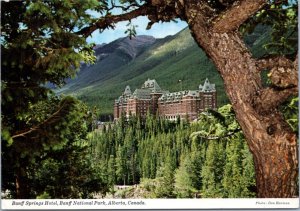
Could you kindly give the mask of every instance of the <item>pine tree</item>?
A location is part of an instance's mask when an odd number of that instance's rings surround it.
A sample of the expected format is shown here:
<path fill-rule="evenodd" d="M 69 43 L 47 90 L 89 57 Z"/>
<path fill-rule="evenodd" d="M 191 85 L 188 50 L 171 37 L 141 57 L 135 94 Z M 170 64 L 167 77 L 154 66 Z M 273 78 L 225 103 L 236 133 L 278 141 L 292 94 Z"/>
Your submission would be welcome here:
<path fill-rule="evenodd" d="M 193 142 L 192 140 L 190 155 L 191 153 L 191 159 L 190 161 L 193 165 L 193 175 L 192 179 L 193 183 L 193 187 L 198 190 L 201 190 L 202 186 L 202 180 L 201 173 L 203 165 L 205 161 L 206 155 L 206 142 L 197 143 L 200 141 L 198 140 L 194 140 Z"/>
<path fill-rule="evenodd" d="M 31 193 L 32 186 L 28 184 L 30 180 L 28 170 L 32 164 L 33 160 L 44 154 L 43 149 L 66 144 L 70 133 L 71 125 L 80 120 L 72 113 L 75 103 L 73 99 L 66 98 L 52 107 L 57 109 L 48 108 L 47 104 L 51 104 L 51 90 L 44 85 L 50 83 L 59 86 L 64 85 L 64 79 L 74 77 L 82 61 L 89 63 L 95 60 L 93 53 L 92 46 L 86 43 L 85 38 L 74 33 L 92 22 L 91 15 L 85 11 L 97 9 L 97 2 L 88 0 L 80 3 L 73 3 L 67 0 L 63 1 L 53 1 L 17 1 L 1 2 L 1 67 L 2 99 L 1 103 L 2 119 L 2 149 L 5 150 L 2 155 L 3 164 L 12 174 L 8 177 L 3 178 L 2 182 L 7 183 L 15 198 L 26 198 L 35 197 Z M 44 103 L 44 109 L 32 111 L 32 107 L 37 107 Z M 14 157 L 16 162 L 10 162 L 9 157 Z"/>
<path fill-rule="evenodd" d="M 163 163 L 161 165 L 158 169 L 156 175 L 156 177 L 157 185 L 155 189 L 155 194 L 157 198 L 171 198 L 175 197 L 174 194 L 174 167 L 172 166 L 172 162 L 170 157 L 167 157 L 166 161 Z"/>
<path fill-rule="evenodd" d="M 189 198 L 193 197 L 193 193 L 197 192 L 196 187 L 195 188 L 196 183 L 195 178 L 200 175 L 196 175 L 197 172 L 195 172 L 195 167 L 191 161 L 191 157 L 187 154 L 182 160 L 178 169 L 176 169 L 175 174 L 175 178 L 174 191 L 178 198 Z"/>
<path fill-rule="evenodd" d="M 121 146 L 119 144 L 116 154 L 116 170 L 117 182 L 118 184 L 122 184 L 126 185 L 127 168 L 126 163 L 126 159 L 125 154 Z"/>
<path fill-rule="evenodd" d="M 206 154 L 206 158 L 201 171 L 202 183 L 201 193 L 202 197 L 207 198 L 221 198 L 224 196 L 223 187 L 221 182 L 223 177 L 224 160 L 224 149 L 223 144 L 216 140 L 210 140 L 208 146 Z"/>
<path fill-rule="evenodd" d="M 241 154 L 242 148 L 242 144 L 243 144 L 241 140 L 232 139 L 228 141 L 227 140 L 226 151 L 226 162 L 224 172 L 224 177 L 222 181 L 222 183 L 224 187 L 224 197 L 235 198 L 243 196 L 241 195 L 243 187 L 242 182 L 242 152 Z"/>
<path fill-rule="evenodd" d="M 246 142 L 247 141 L 243 141 L 243 148 L 241 152 L 242 154 L 242 163 L 243 173 L 242 178 L 243 176 L 242 186 L 243 188 L 242 193 L 240 197 L 255 197 L 256 195 L 256 191 L 255 172 L 253 158 L 252 154 L 251 154 L 248 146 Z"/>
<path fill-rule="evenodd" d="M 116 184 L 116 166 L 115 159 L 113 155 L 111 155 L 108 161 L 108 169 L 107 167 L 108 171 L 107 172 L 109 177 L 108 179 L 108 183 L 111 187 L 112 186 Z"/>

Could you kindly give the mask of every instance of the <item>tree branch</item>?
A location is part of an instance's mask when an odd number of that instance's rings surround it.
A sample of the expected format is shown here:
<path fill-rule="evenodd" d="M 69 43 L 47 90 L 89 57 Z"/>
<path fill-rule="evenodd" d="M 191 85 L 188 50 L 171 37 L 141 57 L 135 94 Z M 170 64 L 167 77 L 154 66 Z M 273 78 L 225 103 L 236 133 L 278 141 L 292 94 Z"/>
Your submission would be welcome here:
<path fill-rule="evenodd" d="M 250 17 L 254 14 L 266 4 L 268 2 L 265 0 L 243 0 L 235 2 L 229 9 L 219 15 L 214 22 L 213 27 L 213 31 L 219 33 L 224 33 L 229 32 L 235 30 Z"/>
<path fill-rule="evenodd" d="M 199 132 L 196 132 L 192 133 L 191 137 L 192 136 L 197 136 L 198 138 L 202 138 L 208 140 L 218 140 L 224 138 L 226 138 L 232 136 L 238 132 L 242 131 L 241 130 L 239 127 L 238 129 L 236 129 L 233 131 L 231 131 L 226 134 L 222 136 L 214 136 L 210 135 L 204 136 L 199 134 Z"/>
<path fill-rule="evenodd" d="M 270 71 L 269 75 L 268 73 L 269 78 L 274 86 L 285 89 L 286 88 L 297 87 L 298 85 L 298 60 L 297 56 L 294 62 L 288 59 L 283 56 L 279 56 L 277 57 L 272 57 L 261 59 L 256 62 L 257 69 L 260 71 L 265 69 Z"/>
<path fill-rule="evenodd" d="M 81 35 L 82 35 L 85 37 L 87 37 L 91 35 L 95 30 L 100 29 L 105 29 L 109 27 L 113 27 L 113 23 L 114 24 L 118 22 L 130 20 L 139 16 L 144 16 L 148 14 L 151 9 L 148 4 L 145 4 L 140 7 L 130 12 L 118 15 L 109 15 L 101 18 L 97 21 L 91 25 L 84 28 L 77 32 L 75 33 Z"/>
<path fill-rule="evenodd" d="M 116 8 L 122 9 L 123 11 L 127 11 L 133 8 L 135 8 L 140 6 L 142 5 L 139 5 L 137 1 L 133 2 L 126 6 L 122 5 L 118 5 L 113 1 L 115 0 L 112 0 L 110 1 L 111 7 L 106 10 L 109 11 L 110 11 Z"/>
<path fill-rule="evenodd" d="M 277 87 L 285 89 L 289 88 L 298 87 L 298 73 L 296 68 L 292 67 L 293 68 L 288 67 L 284 68 L 285 67 L 273 67 L 268 75 L 270 80 L 271 80 L 272 84 L 276 86 Z"/>
<path fill-rule="evenodd" d="M 283 56 L 278 56 L 274 57 L 268 57 L 260 59 L 256 61 L 256 65 L 258 69 L 259 70 L 270 69 L 274 67 L 274 66 L 283 67 L 290 67 L 294 66 L 291 60 L 290 60 Z"/>
<path fill-rule="evenodd" d="M 290 97 L 294 95 L 297 95 L 298 89 L 297 87 L 290 88 L 281 90 L 277 88 L 269 87 L 268 87 L 259 92 L 259 93 L 254 99 L 253 105 L 254 107 L 259 113 L 264 114 L 268 114 L 270 113 L 276 108 L 284 102 Z"/>
<path fill-rule="evenodd" d="M 272 83 L 272 87 L 269 87 L 264 89 L 258 93 L 254 100 L 254 107 L 261 113 L 267 113 L 272 112 L 273 109 L 277 107 L 284 102 L 291 96 L 298 94 L 298 54 L 295 60 L 296 61 L 292 61 L 283 56 L 271 57 L 261 59 L 257 60 L 256 64 L 258 71 L 265 70 L 270 70 L 268 76 Z"/>
<path fill-rule="evenodd" d="M 45 120 L 39 124 L 28 129 L 26 129 L 22 131 L 17 132 L 17 133 L 10 138 L 14 139 L 20 137 L 24 137 L 27 135 L 39 130 L 44 130 L 42 129 L 46 127 L 45 126 L 50 124 L 54 124 L 58 121 L 57 120 L 61 119 L 62 116 L 64 116 L 64 114 L 69 105 L 70 104 L 66 101 L 59 107 L 60 108 Z"/>

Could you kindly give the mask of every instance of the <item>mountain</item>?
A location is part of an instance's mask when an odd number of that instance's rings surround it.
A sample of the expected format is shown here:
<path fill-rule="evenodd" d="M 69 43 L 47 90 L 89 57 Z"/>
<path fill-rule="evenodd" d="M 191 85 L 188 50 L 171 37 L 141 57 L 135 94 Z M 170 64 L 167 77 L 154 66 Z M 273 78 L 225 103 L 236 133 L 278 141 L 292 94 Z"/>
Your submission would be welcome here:
<path fill-rule="evenodd" d="M 156 39 L 150 36 L 138 36 L 130 40 L 129 38 L 120 38 L 108 44 L 99 45 L 95 50 L 95 54 L 97 58 L 97 62 L 92 66 L 83 65 L 77 77 L 69 82 L 61 89 L 56 93 L 70 94 L 74 95 L 88 104 L 100 108 L 100 113 L 112 113 L 114 101 L 124 90 L 126 85 L 130 85 L 131 90 L 139 88 L 147 78 L 156 79 L 161 88 L 171 91 L 179 91 L 181 87 L 177 80 L 182 80 L 182 88 L 185 89 L 195 90 L 207 78 L 213 83 L 215 83 L 218 95 L 218 104 L 221 105 L 228 103 L 227 97 L 224 91 L 224 86 L 222 81 L 213 64 L 203 51 L 199 48 L 191 36 L 189 29 L 186 28 L 173 36 L 168 36 L 162 39 Z M 261 45 L 269 38 L 269 34 L 262 26 L 250 35 L 245 37 L 245 41 L 251 48 L 254 54 L 259 54 L 261 57 L 265 52 Z"/>
<path fill-rule="evenodd" d="M 155 42 L 155 38 L 148 36 L 139 36 L 131 40 L 128 38 L 120 38 L 108 44 L 97 45 L 95 49 L 95 54 L 97 58 L 97 61 L 95 65 L 87 65 L 83 64 L 77 78 L 73 80 L 69 80 L 66 86 L 59 91 L 73 92 L 85 87 L 93 84 L 102 82 L 107 80 L 119 73 L 119 67 L 126 65 L 134 59 L 144 51 L 147 47 L 151 45 Z"/>

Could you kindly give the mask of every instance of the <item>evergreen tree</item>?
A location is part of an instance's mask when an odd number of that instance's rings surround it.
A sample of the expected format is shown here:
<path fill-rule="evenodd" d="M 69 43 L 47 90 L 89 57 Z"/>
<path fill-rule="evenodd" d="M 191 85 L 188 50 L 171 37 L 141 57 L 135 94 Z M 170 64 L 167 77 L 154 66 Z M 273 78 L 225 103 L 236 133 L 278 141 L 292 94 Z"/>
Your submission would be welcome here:
<path fill-rule="evenodd" d="M 78 3 L 73 3 L 67 0 L 63 1 L 53 0 L 55 1 L 17 1 L 1 2 L 1 43 L 2 99 L 1 103 L 2 113 L 2 156 L 3 166 L 9 168 L 10 176 L 4 175 L 3 179 L 4 187 L 10 188 L 15 198 L 28 198 L 35 197 L 30 183 L 29 171 L 34 159 L 37 159 L 44 154 L 43 150 L 47 150 L 57 144 L 61 146 L 66 145 L 72 126 L 76 121 L 80 121 L 72 112 L 76 104 L 72 98 L 66 98 L 57 103 L 56 110 L 49 108 L 47 104 L 51 104 L 50 91 L 45 85 L 49 82 L 60 87 L 66 78 L 73 77 L 80 66 L 80 62 L 84 61 L 88 63 L 94 60 L 92 45 L 87 44 L 84 38 L 74 33 L 92 22 L 92 17 L 85 11 L 90 10 L 100 10 L 98 3 L 91 0 Z M 45 108 L 32 111 L 32 107 L 36 107 L 43 104 Z M 12 156 L 16 162 L 9 161 Z M 77 115 L 80 117 L 80 110 Z"/>
<path fill-rule="evenodd" d="M 224 160 L 225 160 L 223 144 L 216 140 L 211 140 L 208 145 L 205 162 L 204 162 L 201 173 L 202 181 L 201 195 L 205 198 L 222 198 L 224 195 L 223 187 L 221 182 L 223 177 Z"/>
<path fill-rule="evenodd" d="M 114 193 L 115 189 L 114 191 L 114 186 L 116 183 L 116 164 L 115 159 L 113 155 L 111 155 L 108 162 L 107 169 L 108 180 L 107 182 L 111 192 Z"/>
<path fill-rule="evenodd" d="M 37 141 L 21 145 L 22 149 L 18 149 L 18 151 L 9 151 L 12 149 L 4 145 L 5 148 L 2 153 L 3 157 L 3 166 L 7 171 L 3 171 L 2 178 L 3 184 L 2 188 L 11 190 L 12 197 L 18 197 L 17 188 L 14 180 L 14 174 L 19 168 L 23 169 L 21 173 L 26 183 L 26 194 L 27 198 L 36 198 L 38 195 L 45 194 L 49 197 L 54 198 L 91 197 L 91 193 L 95 191 L 106 191 L 106 185 L 104 178 L 99 175 L 94 167 L 91 163 L 89 153 L 90 145 L 86 139 L 90 116 L 86 106 L 71 97 L 61 99 L 57 97 L 53 97 L 48 101 L 42 101 L 31 107 L 31 112 L 27 117 L 28 125 L 33 121 L 38 121 L 43 122 L 46 120 L 55 123 L 55 126 L 46 128 L 48 133 L 41 135 L 39 131 L 34 131 L 31 134 L 36 136 L 36 140 L 43 140 L 43 143 Z M 59 108 L 64 108 L 59 111 L 65 113 L 65 119 L 61 121 L 59 112 L 55 115 L 50 115 Z M 31 148 L 36 150 L 30 152 L 22 151 L 26 147 Z M 16 157 L 16 159 L 12 159 L 12 155 L 16 156 L 20 152 L 22 157 Z M 55 135 L 56 130 L 65 132 L 63 137 L 59 132 Z M 22 162 L 25 166 L 17 166 Z M 39 111 L 43 112 L 42 116 Z M 48 143 L 52 140 L 52 144 Z"/>
<path fill-rule="evenodd" d="M 176 169 L 175 174 L 175 180 L 174 191 L 178 198 L 189 198 L 193 197 L 194 193 L 197 192 L 196 187 L 195 188 L 196 183 L 195 178 L 200 176 L 195 173 L 195 167 L 191 161 L 191 157 L 189 155 L 185 155 L 187 156 L 182 160 L 178 169 Z"/>
<path fill-rule="evenodd" d="M 202 142 L 198 143 L 200 141 L 198 140 L 194 140 L 193 142 L 192 140 L 190 155 L 191 153 L 191 158 L 190 162 L 194 165 L 192 165 L 193 169 L 192 168 L 193 173 L 192 175 L 193 187 L 198 190 L 201 190 L 202 186 L 202 179 L 201 175 L 202 167 L 205 161 L 206 155 L 206 142 Z"/>
<path fill-rule="evenodd" d="M 157 198 L 173 198 L 174 196 L 174 167 L 172 166 L 172 162 L 170 158 L 167 158 L 164 164 L 163 162 L 159 168 L 158 168 L 156 176 L 157 185 L 155 189 L 155 194 Z"/>
<path fill-rule="evenodd" d="M 127 168 L 126 163 L 126 157 L 124 151 L 120 145 L 119 144 L 116 154 L 116 173 L 118 184 L 122 184 L 126 185 Z"/>
<path fill-rule="evenodd" d="M 109 182 L 113 180 L 113 164 L 115 161 L 115 169 L 116 183 L 110 182 L 108 184 L 137 184 L 141 180 L 141 187 L 146 187 L 146 197 L 160 197 L 164 198 L 177 197 L 191 197 L 198 196 L 199 191 L 203 197 L 249 197 L 254 196 L 253 192 L 255 188 L 254 175 L 254 167 L 252 158 L 235 118 L 230 105 L 227 105 L 220 108 L 218 112 L 213 113 L 209 112 L 202 115 L 199 122 L 188 124 L 182 122 L 178 123 L 170 122 L 148 116 L 148 120 L 142 120 L 137 117 L 131 117 L 130 123 L 126 124 L 117 123 L 112 130 L 103 131 L 99 133 L 95 133 L 95 138 L 97 145 L 97 153 L 102 156 L 98 156 L 95 162 L 106 164 L 101 166 L 101 171 L 106 172 L 105 176 Z M 154 125 L 145 132 L 144 124 Z M 120 143 L 112 147 L 114 142 Z M 115 154 L 111 148 L 114 148 Z"/>
<path fill-rule="evenodd" d="M 243 188 L 242 193 L 240 197 L 255 197 L 257 193 L 256 187 L 255 176 L 255 172 L 253 158 L 252 154 L 251 154 L 247 144 L 246 141 L 243 141 L 243 149 L 241 153 L 242 153 L 242 161 L 243 175 L 243 180 L 241 185 Z"/>
<path fill-rule="evenodd" d="M 224 177 L 222 181 L 222 183 L 224 187 L 224 196 L 226 197 L 233 198 L 242 197 L 242 188 L 243 190 L 242 182 L 243 178 L 242 177 L 242 152 L 241 154 L 242 148 L 242 141 L 240 140 L 232 139 L 228 141 L 227 140 L 226 151 L 226 163 L 224 169 Z"/>

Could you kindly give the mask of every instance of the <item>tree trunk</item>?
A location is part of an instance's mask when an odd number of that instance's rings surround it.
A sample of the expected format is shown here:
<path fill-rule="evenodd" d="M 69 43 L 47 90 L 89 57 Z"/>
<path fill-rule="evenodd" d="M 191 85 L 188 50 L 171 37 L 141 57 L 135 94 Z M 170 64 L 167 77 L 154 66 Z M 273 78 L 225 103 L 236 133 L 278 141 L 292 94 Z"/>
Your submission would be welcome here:
<path fill-rule="evenodd" d="M 24 169 L 24 164 L 22 163 L 17 167 L 16 174 L 16 198 L 19 199 L 29 199 L 30 197 L 28 184 L 26 175 L 25 175 L 26 173 Z"/>
<path fill-rule="evenodd" d="M 259 198 L 284 198 L 295 197 L 297 193 L 298 160 L 297 149 L 297 138 L 283 118 L 281 113 L 276 109 L 260 112 L 254 105 L 254 101 L 263 88 L 262 86 L 260 72 L 257 68 L 255 61 L 239 35 L 238 31 L 227 33 L 215 33 L 204 27 L 203 20 L 199 14 L 197 18 L 193 18 L 194 23 L 189 25 L 195 40 L 210 57 L 215 64 L 224 81 L 225 89 L 234 109 L 238 121 L 247 140 L 248 145 L 253 155 L 256 174 L 256 182 Z"/>

